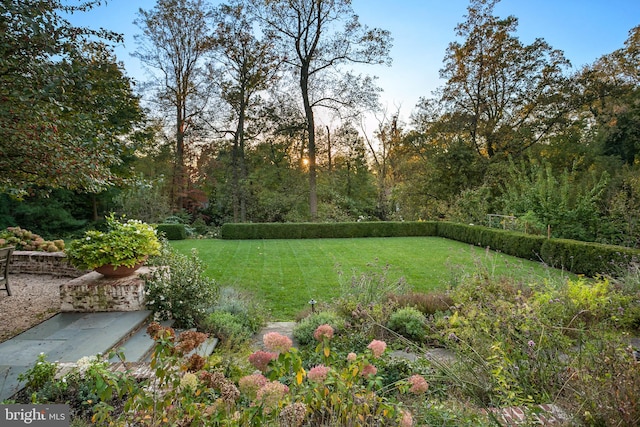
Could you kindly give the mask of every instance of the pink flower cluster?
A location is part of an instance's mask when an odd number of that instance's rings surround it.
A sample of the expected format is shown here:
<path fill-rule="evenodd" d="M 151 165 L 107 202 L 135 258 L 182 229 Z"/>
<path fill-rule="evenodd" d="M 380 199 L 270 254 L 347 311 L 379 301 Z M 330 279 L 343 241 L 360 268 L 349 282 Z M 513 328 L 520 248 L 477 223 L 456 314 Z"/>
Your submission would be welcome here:
<path fill-rule="evenodd" d="M 429 387 L 429 385 L 425 378 L 420 375 L 416 374 L 408 378 L 408 381 L 411 386 L 409 392 L 416 394 L 421 394 L 427 391 Z"/>
<path fill-rule="evenodd" d="M 253 374 L 239 378 L 238 384 L 240 391 L 252 397 L 256 396 L 258 390 L 267 384 L 269 380 L 261 374 Z"/>
<path fill-rule="evenodd" d="M 308 373 L 307 372 L 307 377 L 312 381 L 319 383 L 321 383 L 325 381 L 328 373 L 330 369 L 324 365 L 320 364 L 310 369 Z"/>
<path fill-rule="evenodd" d="M 352 362 L 356 361 L 357 357 L 356 353 L 350 352 L 347 356 L 347 361 Z"/>
<path fill-rule="evenodd" d="M 368 377 L 370 375 L 375 375 L 377 372 L 377 368 L 373 365 L 369 364 L 365 364 L 362 368 L 360 375 L 364 377 Z"/>
<path fill-rule="evenodd" d="M 401 409 L 401 418 L 399 422 L 399 426 L 402 427 L 412 427 L 413 425 L 413 419 L 412 414 L 408 411 Z"/>
<path fill-rule="evenodd" d="M 368 346 L 367 348 L 371 350 L 375 358 L 379 357 L 383 354 L 386 349 L 387 344 L 383 341 L 377 340 L 373 340 Z"/>
<path fill-rule="evenodd" d="M 279 406 L 279 402 L 288 394 L 289 388 L 285 385 L 277 381 L 270 381 L 258 390 L 256 398 L 256 403 L 262 406 L 264 413 L 270 413 Z"/>
<path fill-rule="evenodd" d="M 284 353 L 288 351 L 293 346 L 292 340 L 288 337 L 279 333 L 275 332 L 271 332 L 263 335 L 263 342 L 267 350 L 278 353 Z"/>
<path fill-rule="evenodd" d="M 327 324 L 323 324 L 323 325 L 318 326 L 314 333 L 314 338 L 318 341 L 322 341 L 324 337 L 325 338 L 329 339 L 333 338 L 334 334 L 334 330 L 331 326 Z"/>
<path fill-rule="evenodd" d="M 278 355 L 275 353 L 262 351 L 260 350 L 255 352 L 248 357 L 249 361 L 254 367 L 262 372 L 266 372 L 269 362 L 273 360 L 277 359 Z"/>

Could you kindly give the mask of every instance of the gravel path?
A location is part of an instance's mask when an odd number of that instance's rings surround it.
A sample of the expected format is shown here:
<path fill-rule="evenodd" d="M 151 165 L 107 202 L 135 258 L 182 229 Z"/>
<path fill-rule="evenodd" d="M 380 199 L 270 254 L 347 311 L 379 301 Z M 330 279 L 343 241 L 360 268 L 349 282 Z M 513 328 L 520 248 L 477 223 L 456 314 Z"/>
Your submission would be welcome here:
<path fill-rule="evenodd" d="M 59 286 L 71 280 L 70 278 L 45 275 L 14 274 L 9 276 L 9 284 L 12 294 L 8 297 L 6 291 L 0 291 L 0 343 L 36 325 L 58 313 L 60 309 L 60 299 Z"/>

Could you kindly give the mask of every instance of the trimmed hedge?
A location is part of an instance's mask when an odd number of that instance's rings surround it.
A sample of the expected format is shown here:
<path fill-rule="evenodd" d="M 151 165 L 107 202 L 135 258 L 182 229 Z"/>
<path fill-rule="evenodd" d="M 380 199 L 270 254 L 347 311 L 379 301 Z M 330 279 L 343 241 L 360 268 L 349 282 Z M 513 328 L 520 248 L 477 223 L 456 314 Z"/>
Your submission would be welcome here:
<path fill-rule="evenodd" d="M 555 268 L 562 268 L 571 272 L 591 276 L 615 273 L 631 262 L 640 260 L 640 250 L 616 246 L 562 239 L 548 239 L 544 236 L 539 236 L 479 226 L 447 222 L 423 221 L 419 222 L 363 222 L 341 223 L 267 223 L 245 224 L 227 223 L 222 226 L 221 235 L 223 239 L 289 239 L 387 237 L 436 236 L 484 247 L 520 258 L 543 262 Z"/>
<path fill-rule="evenodd" d="M 436 236 L 437 222 L 346 222 L 344 223 L 257 223 L 251 224 L 225 223 L 221 228 L 221 238 L 226 239 L 297 239 L 320 238 L 350 238 L 373 237 L 398 237 L 421 236 Z"/>
<path fill-rule="evenodd" d="M 478 226 L 444 222 L 439 222 L 437 228 L 437 236 L 464 242 L 477 246 L 487 247 L 520 258 L 544 262 L 550 266 L 563 269 L 578 274 L 582 274 L 593 277 L 599 274 L 615 274 L 631 262 L 640 260 L 640 250 L 617 246 L 563 239 L 549 239 L 545 237 Z"/>
<path fill-rule="evenodd" d="M 530 235 L 522 233 L 491 228 L 480 226 L 446 222 L 439 222 L 437 228 L 437 236 L 446 238 L 471 244 L 477 246 L 487 247 L 520 258 L 539 261 L 541 260 L 541 252 L 543 243 L 547 240 L 545 236 Z"/>
<path fill-rule="evenodd" d="M 161 224 L 158 224 L 156 228 L 159 234 L 163 234 L 169 240 L 182 240 L 186 239 L 187 235 L 186 230 L 184 224 L 176 223 L 165 223 Z"/>
<path fill-rule="evenodd" d="M 616 273 L 633 261 L 640 259 L 640 250 L 617 246 L 563 239 L 545 239 L 541 249 L 541 257 L 550 266 L 593 277 L 600 274 Z"/>

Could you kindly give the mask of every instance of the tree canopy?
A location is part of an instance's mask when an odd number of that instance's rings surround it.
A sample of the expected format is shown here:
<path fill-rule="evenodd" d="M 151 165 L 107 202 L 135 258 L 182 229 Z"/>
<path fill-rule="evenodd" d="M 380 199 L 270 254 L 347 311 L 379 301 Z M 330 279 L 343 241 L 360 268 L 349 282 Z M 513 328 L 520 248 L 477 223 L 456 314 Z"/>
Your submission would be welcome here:
<path fill-rule="evenodd" d="M 93 6 L 96 2 L 88 2 L 79 7 L 65 6 L 58 1 L 4 1 L 0 7 L 0 140 L 0 191 L 19 197 L 41 188 L 64 188 L 95 192 L 105 189 L 118 180 L 110 168 L 122 162 L 122 155 L 131 148 L 126 139 L 142 116 L 138 101 L 132 92 L 130 83 L 111 52 L 111 44 L 121 41 L 120 36 L 108 31 L 74 27 L 63 18 L 64 14 L 83 11 Z"/>
<path fill-rule="evenodd" d="M 353 73 L 354 66 L 389 63 L 391 34 L 361 23 L 349 0 L 231 0 L 221 5 L 205 0 L 159 0 L 152 9 L 140 12 L 137 56 L 148 67 L 149 79 L 137 86 L 143 104 L 155 118 L 155 128 L 144 128 L 155 144 L 138 149 L 138 128 L 143 115 L 130 82 L 113 56 L 111 45 L 121 40 L 116 34 L 71 26 L 62 16 L 99 3 L 71 9 L 56 1 L 4 1 L 0 18 L 0 177 L 0 225 L 18 219 L 37 225 L 27 214 L 39 211 L 39 219 L 58 207 L 77 212 L 96 202 L 66 189 L 102 192 L 103 207 L 145 216 L 146 221 L 161 221 L 169 214 L 186 221 L 217 226 L 225 222 L 399 220 L 442 219 L 485 225 L 493 218 L 508 218 L 521 231 L 640 247 L 640 27 L 632 28 L 624 45 L 576 71 L 571 69 L 563 53 L 539 37 L 526 44 L 518 37 L 518 17 L 496 15 L 497 0 L 471 0 L 445 53 L 440 73 L 445 82 L 432 96 L 422 98 L 409 123 L 377 109 L 378 127 L 373 133 L 358 131 L 359 112 L 377 108 L 378 88 L 373 77 Z M 49 193 L 59 203 L 43 203 L 27 194 L 41 188 L 62 188 Z M 114 186 L 130 169 L 136 174 L 126 188 Z M 5 194 L 24 195 L 26 201 L 20 208 Z M 77 226 L 66 221 L 65 231 Z"/>
<path fill-rule="evenodd" d="M 524 45 L 515 34 L 518 21 L 516 17 L 501 18 L 493 15 L 493 9 L 498 0 L 473 0 L 468 8 L 468 14 L 465 21 L 456 27 L 456 34 L 463 40 L 450 43 L 445 57 L 441 75 L 446 81 L 439 100 L 443 115 L 457 131 L 463 130 L 468 143 L 481 155 L 490 158 L 499 153 L 508 154 L 519 154 L 533 145 L 544 140 L 555 128 L 567 110 L 566 94 L 567 82 L 564 72 L 568 63 L 561 51 L 555 50 L 542 39 L 536 39 L 531 45 Z"/>

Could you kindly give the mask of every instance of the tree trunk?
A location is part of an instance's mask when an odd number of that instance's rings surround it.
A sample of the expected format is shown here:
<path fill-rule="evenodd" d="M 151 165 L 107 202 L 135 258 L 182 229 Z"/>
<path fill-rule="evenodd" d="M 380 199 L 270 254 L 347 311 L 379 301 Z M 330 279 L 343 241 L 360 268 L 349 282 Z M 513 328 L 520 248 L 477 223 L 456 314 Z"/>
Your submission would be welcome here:
<path fill-rule="evenodd" d="M 327 130 L 327 135 L 328 155 L 328 171 L 330 175 L 332 172 L 332 166 L 331 147 L 331 134 L 329 126 L 326 126 Z"/>
<path fill-rule="evenodd" d="M 242 100 L 239 109 L 238 121 L 234 138 L 234 146 L 232 152 L 232 176 L 233 208 L 234 222 L 246 222 L 246 198 L 243 186 L 246 176 L 246 167 L 244 159 L 244 125 L 246 113 L 246 103 L 244 97 L 244 93 L 242 93 Z"/>
<path fill-rule="evenodd" d="M 176 152 L 174 170 L 174 174 L 171 192 L 171 196 L 173 208 L 177 211 L 180 211 L 183 207 L 184 166 L 184 140 L 185 126 L 184 107 L 183 103 L 179 102 L 178 101 L 176 123 Z"/>
<path fill-rule="evenodd" d="M 304 64 L 301 69 L 300 80 L 300 85 L 307 124 L 308 138 L 309 172 L 309 204 L 311 220 L 315 221 L 317 218 L 317 199 L 316 176 L 316 156 L 315 133 L 315 126 L 313 109 L 310 102 L 308 88 L 309 64 Z"/>

